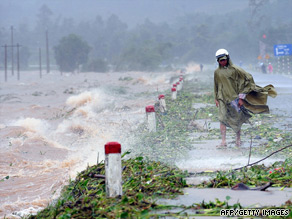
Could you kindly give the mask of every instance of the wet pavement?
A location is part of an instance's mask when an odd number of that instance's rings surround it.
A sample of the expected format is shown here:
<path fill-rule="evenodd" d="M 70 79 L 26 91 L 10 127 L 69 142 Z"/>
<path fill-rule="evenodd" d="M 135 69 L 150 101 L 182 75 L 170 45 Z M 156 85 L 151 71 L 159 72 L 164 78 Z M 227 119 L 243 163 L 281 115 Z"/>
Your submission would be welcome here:
<path fill-rule="evenodd" d="M 239 191 L 228 189 L 218 189 L 212 188 L 208 189 L 190 188 L 186 188 L 184 191 L 184 195 L 181 195 L 174 199 L 162 199 L 157 202 L 160 204 L 177 205 L 181 205 L 190 206 L 195 203 L 201 203 L 203 200 L 206 204 L 211 201 L 214 202 L 217 197 L 221 201 L 225 201 L 227 196 L 229 196 L 228 204 L 233 205 L 239 202 L 243 207 L 254 208 L 264 207 L 271 206 L 279 206 L 284 203 L 289 199 L 291 199 L 292 195 L 292 188 L 286 188 L 282 190 L 279 188 L 269 188 L 265 191 L 253 191 L 243 190 Z"/>
<path fill-rule="evenodd" d="M 196 120 L 197 124 L 204 132 L 195 132 L 189 137 L 194 140 L 193 149 L 189 153 L 187 158 L 176 163 L 178 167 L 189 172 L 211 171 L 222 170 L 227 170 L 233 168 L 241 167 L 247 164 L 248 158 L 247 152 L 252 141 L 245 136 L 242 136 L 242 145 L 239 149 L 235 145 L 235 135 L 231 130 L 227 130 L 227 143 L 228 147 L 225 149 L 219 149 L 215 147 L 221 143 L 220 139 L 210 140 L 198 140 L 202 137 L 208 137 L 208 129 L 219 129 L 219 122 L 213 122 L 209 119 L 205 119 L 203 120 Z M 286 123 L 289 123 L 290 119 L 292 122 L 292 76 L 290 77 L 286 75 L 270 75 L 259 73 L 252 73 L 255 81 L 259 86 L 265 86 L 269 84 L 273 84 L 279 95 L 275 98 L 268 97 L 268 104 L 270 108 L 270 113 L 282 116 L 285 116 Z M 266 165 L 269 165 L 279 160 L 279 158 L 275 159 L 272 157 L 261 162 Z M 200 178 L 188 178 L 187 183 L 196 184 L 202 181 Z M 209 106 L 209 104 L 195 103 L 192 108 L 198 109 Z M 252 145 L 254 146 L 258 145 L 263 140 L 257 139 L 253 139 Z M 253 157 L 252 155 L 250 162 L 251 163 L 263 158 L 261 157 Z M 246 124 L 241 128 L 244 129 L 250 125 Z M 282 103 L 288 102 L 287 105 Z"/>
<path fill-rule="evenodd" d="M 229 146 L 225 149 L 219 149 L 215 146 L 220 144 L 220 139 L 198 141 L 194 143 L 194 149 L 189 152 L 189 156 L 185 159 L 176 163 L 177 167 L 192 173 L 203 171 L 210 172 L 218 170 L 226 170 L 243 166 L 247 164 L 248 160 L 248 156 L 246 152 L 248 150 L 250 143 L 249 139 L 243 139 L 243 146 L 239 148 L 235 148 L 234 140 L 236 135 L 231 132 L 227 132 L 227 143 Z M 234 191 L 230 189 L 208 189 L 186 188 L 183 195 L 179 196 L 175 199 L 162 199 L 157 202 L 161 204 L 176 205 L 184 205 L 189 206 L 195 203 L 213 201 L 217 198 L 221 201 L 226 200 L 226 196 L 230 196 L 229 204 L 234 204 L 238 202 L 246 207 L 278 206 L 285 203 L 288 199 L 292 201 L 292 188 L 286 188 L 282 190 L 279 188 L 269 188 L 266 192 L 258 191 Z M 252 74 L 257 85 L 262 86 L 273 84 L 279 95 L 275 98 L 268 97 L 268 103 L 271 114 L 282 116 L 287 124 L 292 123 L 292 75 L 270 75 L 253 72 Z M 198 184 L 209 179 L 209 177 L 187 177 L 187 184 Z M 215 128 L 219 129 L 219 122 L 212 122 L 206 120 L 197 122 L 203 127 L 209 122 L 209 128 Z M 269 158 L 260 163 L 268 165 L 280 160 L 279 158 Z M 196 140 L 200 136 L 208 135 L 202 131 L 201 133 L 195 133 L 189 137 Z M 250 163 L 260 160 L 262 157 L 252 157 Z M 196 104 L 192 107 L 196 108 L 205 107 L 201 104 Z"/>
<path fill-rule="evenodd" d="M 229 189 L 207 189 L 186 188 L 184 191 L 184 195 L 180 195 L 174 199 L 161 199 L 157 201 L 157 204 L 175 206 L 171 209 L 166 211 L 164 210 L 154 212 L 161 215 L 173 213 L 174 214 L 180 212 L 180 216 L 183 218 L 209 219 L 224 218 L 242 218 L 242 217 L 236 217 L 202 216 L 195 216 L 199 212 L 194 208 L 185 209 L 184 207 L 193 205 L 204 202 L 206 203 L 213 202 L 217 199 L 222 202 L 228 200 L 228 205 L 233 205 L 239 203 L 243 207 L 251 210 L 268 207 L 275 207 L 279 206 L 283 204 L 289 199 L 291 200 L 292 194 L 292 188 L 285 188 L 283 191 L 279 188 L 270 188 L 266 191 L 236 191 Z M 178 218 L 177 214 L 175 217 L 170 216 L 166 216 L 163 218 Z M 251 216 L 250 218 L 262 218 Z M 250 217 L 243 217 L 248 218 Z"/>

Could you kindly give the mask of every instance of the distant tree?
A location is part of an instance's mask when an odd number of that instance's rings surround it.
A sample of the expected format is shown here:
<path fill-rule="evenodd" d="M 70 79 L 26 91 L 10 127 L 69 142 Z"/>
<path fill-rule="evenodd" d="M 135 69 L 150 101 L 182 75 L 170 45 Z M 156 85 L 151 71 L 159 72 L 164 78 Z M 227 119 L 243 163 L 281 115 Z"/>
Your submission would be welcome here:
<path fill-rule="evenodd" d="M 101 59 L 97 59 L 99 58 L 91 60 L 82 68 L 82 71 L 99 72 L 106 72 L 108 71 L 107 62 L 105 60 Z"/>
<path fill-rule="evenodd" d="M 156 44 L 155 42 L 151 41 L 146 41 L 146 42 L 138 44 L 133 42 L 129 42 L 129 45 L 123 50 L 118 64 L 117 65 L 117 70 L 131 70 L 150 71 L 157 70 L 159 66 L 159 64 L 161 64 L 163 60 L 162 55 L 168 47 L 172 46 L 170 45 L 166 45 Z"/>
<path fill-rule="evenodd" d="M 88 44 L 75 34 L 71 34 L 67 36 L 62 38 L 57 46 L 54 47 L 55 56 L 56 62 L 59 67 L 61 71 L 69 72 L 73 72 L 75 70 L 79 67 L 79 65 L 85 64 L 88 60 L 88 56 L 90 51 L 90 48 Z"/>
<path fill-rule="evenodd" d="M 116 54 L 120 54 L 123 47 L 124 47 L 125 41 L 127 34 L 127 25 L 120 20 L 118 16 L 114 15 L 112 15 L 106 20 L 105 25 L 104 32 L 104 36 L 103 40 L 104 40 L 103 46 L 106 53 L 104 54 L 107 59 L 110 60 L 115 60 L 118 55 Z"/>
<path fill-rule="evenodd" d="M 39 13 L 37 15 L 37 23 L 35 28 L 36 34 L 37 36 L 45 38 L 43 37 L 46 35 L 44 35 L 47 30 L 51 29 L 52 25 L 53 24 L 51 20 L 53 13 L 49 7 L 45 4 L 39 9 Z"/>
<path fill-rule="evenodd" d="M 249 0 L 250 15 L 250 19 L 248 22 L 250 29 L 253 31 L 261 26 L 263 21 L 266 17 L 263 13 L 262 11 L 264 4 L 270 3 L 268 2 L 270 1 L 262 0 Z"/>
<path fill-rule="evenodd" d="M 51 20 L 50 22 L 50 18 L 53 14 L 53 13 L 49 7 L 45 4 L 39 9 L 39 13 L 37 14 L 38 20 L 38 22 L 37 20 L 39 26 L 45 26 L 43 27 L 48 28 L 48 25 L 49 27 Z"/>
<path fill-rule="evenodd" d="M 79 32 L 76 32 L 76 27 L 75 22 L 73 18 L 64 18 L 61 23 L 59 27 L 60 28 L 59 31 L 61 35 L 61 36 L 68 35 L 71 33 L 77 33 Z M 81 35 L 80 32 L 78 35 L 80 36 Z"/>

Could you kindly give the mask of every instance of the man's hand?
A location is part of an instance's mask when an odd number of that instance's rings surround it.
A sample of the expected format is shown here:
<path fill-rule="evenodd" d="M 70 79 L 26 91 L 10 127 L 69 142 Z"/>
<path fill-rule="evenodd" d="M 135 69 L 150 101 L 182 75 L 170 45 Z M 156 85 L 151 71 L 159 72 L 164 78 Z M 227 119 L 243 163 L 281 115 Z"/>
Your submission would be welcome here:
<path fill-rule="evenodd" d="M 220 106 L 219 105 L 219 101 L 217 100 L 215 100 L 216 107 Z"/>
<path fill-rule="evenodd" d="M 240 107 L 244 104 L 243 99 L 240 99 L 239 97 L 238 106 Z"/>

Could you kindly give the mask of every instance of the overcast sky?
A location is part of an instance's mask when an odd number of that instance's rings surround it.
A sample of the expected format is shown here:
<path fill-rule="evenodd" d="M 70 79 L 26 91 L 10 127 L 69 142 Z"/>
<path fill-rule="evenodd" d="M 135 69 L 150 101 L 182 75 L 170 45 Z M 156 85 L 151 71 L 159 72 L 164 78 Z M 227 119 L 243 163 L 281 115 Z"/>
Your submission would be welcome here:
<path fill-rule="evenodd" d="M 154 22 L 162 22 L 164 21 L 171 22 L 176 18 L 183 15 L 199 12 L 203 12 L 213 14 L 219 13 L 221 14 L 236 10 L 240 10 L 248 7 L 249 0 L 0 0 L 0 22 L 1 27 L 6 26 L 17 25 L 22 22 L 30 23 L 30 26 L 33 26 L 40 7 L 45 3 L 53 12 L 53 17 L 73 18 L 77 21 L 86 20 L 86 21 L 94 19 L 97 15 L 101 15 L 104 19 L 115 13 L 123 22 L 127 22 L 130 26 L 142 22 L 147 18 Z"/>

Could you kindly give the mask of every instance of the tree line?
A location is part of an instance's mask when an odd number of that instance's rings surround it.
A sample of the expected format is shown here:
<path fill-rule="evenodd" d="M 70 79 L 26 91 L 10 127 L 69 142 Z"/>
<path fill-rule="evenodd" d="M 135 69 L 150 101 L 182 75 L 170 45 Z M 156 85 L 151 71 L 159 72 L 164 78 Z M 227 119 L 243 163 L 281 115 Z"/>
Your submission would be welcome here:
<path fill-rule="evenodd" d="M 273 44 L 291 43 L 292 18 L 282 13 L 292 6 L 292 2 L 288 0 L 278 0 L 261 4 L 261 10 L 246 9 L 222 15 L 210 15 L 202 13 L 188 14 L 178 18 L 175 23 L 155 23 L 149 19 L 131 28 L 116 15 L 112 15 L 106 19 L 98 15 L 92 21 L 83 21 L 78 23 L 72 18 L 66 18 L 54 17 L 54 13 L 47 5 L 43 5 L 39 10 L 35 27 L 31 29 L 27 23 L 23 23 L 15 28 L 15 37 L 21 45 L 20 54 L 22 68 L 38 62 L 38 47 L 45 47 L 45 32 L 49 31 L 50 47 L 50 52 L 53 61 L 61 71 L 74 71 L 81 68 L 82 71 L 104 72 L 110 70 L 118 71 L 133 70 L 145 71 L 166 70 L 171 69 L 173 65 L 182 65 L 192 61 L 200 63 L 211 63 L 215 61 L 214 54 L 218 48 L 227 48 L 232 54 L 233 59 L 249 62 L 255 62 L 259 53 L 259 40 L 266 44 L 266 52 L 273 55 Z M 9 26 L 0 29 L 0 42 L 2 46 L 8 42 L 10 38 Z"/>

